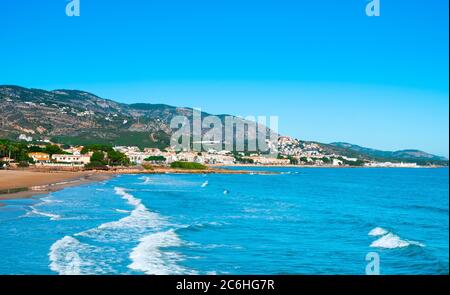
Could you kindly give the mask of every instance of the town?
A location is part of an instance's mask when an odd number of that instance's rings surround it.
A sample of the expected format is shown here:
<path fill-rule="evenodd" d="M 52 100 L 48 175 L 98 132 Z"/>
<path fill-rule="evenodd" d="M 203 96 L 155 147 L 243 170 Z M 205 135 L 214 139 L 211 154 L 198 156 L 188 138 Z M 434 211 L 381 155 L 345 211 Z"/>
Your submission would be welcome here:
<path fill-rule="evenodd" d="M 124 167 L 137 166 L 147 168 L 154 166 L 174 166 L 174 163 L 185 162 L 198 164 L 202 166 L 237 166 L 241 165 L 276 166 L 332 167 L 402 167 L 409 168 L 420 167 L 415 163 L 405 163 L 379 162 L 349 157 L 325 151 L 319 144 L 311 142 L 307 143 L 287 136 L 279 136 L 277 156 L 269 155 L 258 152 L 240 152 L 209 149 L 203 152 L 185 151 L 177 151 L 172 146 L 164 149 L 152 148 L 140 148 L 136 146 L 111 146 L 95 144 L 80 146 L 74 146 L 52 142 L 48 140 L 33 142 L 24 135 L 19 135 L 19 141 L 0 140 L 0 168 L 23 168 L 27 167 L 81 170 L 85 169 L 98 170 L 107 170 L 113 167 Z"/>

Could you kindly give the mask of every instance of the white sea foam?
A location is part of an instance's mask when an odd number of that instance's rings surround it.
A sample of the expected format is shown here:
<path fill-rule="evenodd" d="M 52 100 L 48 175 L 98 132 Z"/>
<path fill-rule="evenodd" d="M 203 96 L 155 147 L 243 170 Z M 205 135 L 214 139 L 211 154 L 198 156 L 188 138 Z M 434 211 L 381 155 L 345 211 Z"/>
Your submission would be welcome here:
<path fill-rule="evenodd" d="M 377 227 L 373 229 L 369 232 L 369 234 L 367 235 L 372 236 L 382 236 L 388 233 L 388 231 L 380 227 Z"/>
<path fill-rule="evenodd" d="M 130 211 L 129 210 L 115 209 L 116 212 L 121 213 L 130 213 Z"/>
<path fill-rule="evenodd" d="M 176 264 L 183 259 L 181 255 L 172 251 L 162 251 L 163 248 L 174 247 L 181 246 L 182 242 L 178 235 L 172 230 L 163 232 L 159 232 L 148 235 L 140 239 L 140 243 L 133 249 L 129 256 L 132 262 L 128 267 L 131 269 L 143 272 L 150 275 L 162 275 L 185 274 L 195 274 L 195 272 L 190 271 Z"/>
<path fill-rule="evenodd" d="M 124 188 L 116 187 L 114 191 L 129 203 L 129 204 L 135 207 L 129 214 L 129 215 L 116 221 L 104 223 L 95 228 L 77 234 L 74 236 L 83 236 L 96 239 L 105 242 L 111 239 L 129 241 L 137 238 L 141 235 L 144 234 L 150 230 L 157 230 L 167 224 L 166 219 L 156 213 L 149 211 L 141 201 L 140 199 L 136 198 L 125 190 Z"/>
<path fill-rule="evenodd" d="M 141 271 L 148 274 L 186 274 L 190 272 L 176 263 L 182 260 L 182 256 L 175 252 L 167 251 L 162 251 L 163 248 L 180 246 L 182 242 L 173 230 L 156 232 L 169 224 L 164 217 L 147 209 L 140 199 L 135 197 L 124 188 L 116 187 L 114 192 L 128 202 L 127 203 L 135 208 L 130 211 L 120 210 L 129 215 L 116 221 L 104 223 L 95 228 L 75 234 L 74 237 L 67 236 L 53 244 L 49 252 L 50 268 L 60 274 L 102 274 L 114 272 L 109 265 L 110 261 L 106 257 L 102 257 L 107 249 L 80 242 L 76 237 L 82 237 L 102 242 L 108 244 L 112 242 L 123 241 L 129 242 L 139 240 L 139 244 L 135 247 L 129 255 L 132 262 L 129 266 L 130 269 Z"/>
<path fill-rule="evenodd" d="M 70 236 L 66 236 L 55 242 L 51 247 L 48 255 L 50 260 L 50 269 L 61 275 L 99 274 L 107 273 L 109 269 L 102 264 L 103 263 L 95 262 L 86 258 L 82 258 L 94 252 L 100 252 L 98 248 L 87 244 L 82 243 L 75 238 Z"/>
<path fill-rule="evenodd" d="M 419 242 L 401 239 L 399 236 L 389 232 L 371 244 L 370 247 L 379 248 L 392 249 L 399 248 L 403 248 L 407 247 L 411 245 L 422 247 L 426 246 L 425 245 Z"/>
<path fill-rule="evenodd" d="M 147 176 L 142 176 L 144 177 L 140 177 L 139 179 L 144 181 L 143 184 L 147 184 L 152 183 L 152 182 L 151 178 Z"/>
<path fill-rule="evenodd" d="M 46 197 L 41 199 L 43 202 L 36 205 L 34 206 L 38 206 L 51 203 L 62 203 L 62 201 L 61 200 L 57 200 L 49 197 Z"/>
<path fill-rule="evenodd" d="M 37 215 L 47 217 L 51 219 L 49 220 L 60 220 L 61 218 L 61 216 L 57 214 L 50 213 L 41 211 L 36 208 L 34 207 L 36 206 L 31 206 L 30 209 L 32 210 L 27 213 L 27 216 L 33 215 Z"/>
<path fill-rule="evenodd" d="M 137 206 L 141 204 L 141 200 L 136 198 L 132 195 L 126 192 L 126 191 L 124 188 L 116 187 L 114 189 L 116 193 L 116 194 L 120 195 L 123 199 L 127 200 L 127 201 L 130 205 Z"/>
<path fill-rule="evenodd" d="M 138 205 L 137 208 L 131 211 L 130 215 L 123 218 L 119 220 L 106 223 L 102 224 L 97 228 L 102 229 L 120 229 L 124 228 L 128 229 L 151 228 L 158 228 L 164 224 L 164 220 L 159 214 L 148 211 L 143 205 Z"/>

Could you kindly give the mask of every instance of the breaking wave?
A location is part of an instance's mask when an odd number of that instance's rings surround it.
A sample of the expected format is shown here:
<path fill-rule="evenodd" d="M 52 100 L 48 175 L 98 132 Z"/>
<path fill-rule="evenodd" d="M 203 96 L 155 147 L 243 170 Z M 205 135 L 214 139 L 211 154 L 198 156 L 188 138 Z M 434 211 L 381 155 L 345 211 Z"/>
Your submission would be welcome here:
<path fill-rule="evenodd" d="M 381 236 L 380 238 L 371 243 L 370 247 L 376 248 L 393 249 L 400 248 L 404 248 L 410 246 L 426 247 L 425 245 L 419 242 L 415 241 L 401 239 L 399 236 L 382 228 L 378 227 L 369 232 L 369 236 Z"/>
<path fill-rule="evenodd" d="M 388 233 L 388 231 L 382 228 L 378 227 L 375 228 L 369 232 L 369 235 L 372 236 L 382 236 Z"/>
<path fill-rule="evenodd" d="M 188 274 L 195 274 L 195 272 L 186 269 L 176 264 L 184 259 L 179 253 L 171 251 L 162 251 L 162 249 L 172 247 L 177 247 L 182 245 L 182 242 L 178 235 L 172 229 L 164 232 L 159 232 L 148 235 L 140 239 L 140 243 L 133 249 L 129 256 L 132 262 L 128 267 L 131 269 L 144 272 L 145 274 L 154 275 L 165 275 Z"/>
<path fill-rule="evenodd" d="M 139 242 L 128 255 L 132 262 L 127 268 L 137 271 L 141 271 L 147 274 L 181 274 L 194 273 L 176 264 L 184 258 L 178 253 L 171 251 L 162 251 L 166 248 L 179 246 L 183 243 L 174 230 L 162 231 L 163 227 L 170 225 L 162 216 L 148 210 L 141 200 L 135 197 L 124 188 L 116 187 L 114 192 L 135 209 L 129 211 L 117 209 L 115 211 L 130 214 L 118 220 L 104 223 L 95 228 L 77 233 L 73 236 L 66 236 L 54 243 L 50 249 L 49 256 L 51 263 L 49 268 L 60 274 L 102 274 L 115 272 L 109 266 L 107 254 L 104 253 L 108 246 L 118 241 L 132 243 Z M 76 237 L 82 237 L 106 244 L 103 246 L 94 246 L 90 244 L 80 242 Z M 94 253 L 101 255 L 92 255 Z M 91 259 L 88 257 L 96 257 Z"/>
<path fill-rule="evenodd" d="M 102 264 L 86 258 L 82 258 L 94 252 L 99 252 L 99 248 L 86 244 L 82 243 L 75 238 L 70 236 L 66 236 L 56 242 L 51 246 L 49 254 L 50 263 L 49 268 L 61 275 L 69 275 L 92 274 L 100 274 L 110 272 L 107 266 L 102 267 Z"/>
<path fill-rule="evenodd" d="M 149 211 L 142 203 L 140 199 L 134 197 L 123 188 L 116 187 L 115 190 L 116 194 L 122 197 L 130 205 L 134 206 L 134 209 L 129 214 L 129 215 L 116 221 L 104 223 L 95 228 L 77 234 L 74 236 L 82 236 L 92 238 L 101 241 L 106 242 L 112 239 L 126 241 L 132 241 L 151 230 L 155 231 L 167 224 L 166 220 L 159 214 Z"/>
<path fill-rule="evenodd" d="M 27 216 L 33 215 L 37 215 L 47 217 L 51 220 L 60 220 L 61 218 L 61 216 L 57 214 L 50 213 L 41 211 L 36 208 L 35 206 L 31 206 L 30 209 L 32 210 L 27 213 Z"/>
<path fill-rule="evenodd" d="M 147 176 L 144 176 L 139 178 L 141 180 L 143 180 L 143 184 L 147 184 L 152 183 L 152 182 L 151 178 Z"/>

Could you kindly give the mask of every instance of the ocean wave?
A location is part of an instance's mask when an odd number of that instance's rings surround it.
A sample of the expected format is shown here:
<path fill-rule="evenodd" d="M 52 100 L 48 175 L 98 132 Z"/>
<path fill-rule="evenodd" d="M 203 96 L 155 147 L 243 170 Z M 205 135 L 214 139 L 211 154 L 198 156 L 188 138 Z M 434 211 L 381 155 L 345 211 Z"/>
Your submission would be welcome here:
<path fill-rule="evenodd" d="M 60 220 L 61 218 L 61 216 L 60 215 L 51 213 L 38 210 L 35 206 L 32 206 L 30 207 L 31 211 L 29 211 L 26 215 L 26 216 L 30 216 L 35 215 L 47 217 L 51 220 Z"/>
<path fill-rule="evenodd" d="M 35 206 L 46 205 L 44 204 L 55 203 L 62 203 L 62 201 L 61 200 L 57 200 L 50 197 L 45 197 L 40 200 L 44 202 L 35 205 Z"/>
<path fill-rule="evenodd" d="M 129 210 L 115 209 L 116 212 L 121 213 L 130 213 L 130 211 Z"/>
<path fill-rule="evenodd" d="M 147 176 L 144 176 L 139 178 L 141 180 L 143 180 L 143 183 L 141 184 L 148 184 L 152 183 L 152 182 L 151 178 Z"/>
<path fill-rule="evenodd" d="M 134 208 L 130 211 L 120 210 L 129 215 L 116 221 L 106 222 L 94 228 L 60 239 L 51 246 L 49 256 L 51 263 L 49 268 L 60 274 L 103 274 L 114 273 L 113 269 L 108 265 L 115 260 L 117 253 L 104 253 L 117 242 L 140 242 L 128 255 L 132 262 L 128 267 L 132 270 L 141 271 L 147 274 L 193 274 L 195 273 L 176 264 L 184 258 L 176 252 L 162 250 L 165 248 L 180 246 L 182 241 L 173 230 L 161 231 L 163 227 L 170 225 L 164 217 L 148 210 L 141 200 L 137 198 L 123 188 L 115 187 L 113 191 Z M 104 244 L 101 248 L 98 244 L 82 243 L 77 239 L 79 237 L 97 241 Z"/>
<path fill-rule="evenodd" d="M 446 208 L 439 207 L 426 205 L 409 205 L 401 207 L 404 208 L 416 210 L 420 210 L 429 211 L 434 213 L 447 214 L 449 213 L 449 209 L 448 207 Z"/>
<path fill-rule="evenodd" d="M 388 231 L 380 227 L 377 227 L 373 229 L 369 232 L 369 234 L 367 235 L 372 236 L 382 236 L 388 233 Z"/>
<path fill-rule="evenodd" d="M 193 231 L 197 232 L 202 230 L 203 229 L 214 228 L 219 227 L 225 225 L 225 223 L 215 222 L 206 222 L 202 223 L 192 223 L 194 224 L 180 226 L 176 231 Z"/>
<path fill-rule="evenodd" d="M 127 200 L 128 203 L 133 206 L 137 206 L 141 204 L 141 200 L 136 198 L 132 195 L 128 193 L 127 193 L 126 189 L 119 187 L 115 187 L 114 189 L 116 194 L 121 196 L 123 199 Z"/>
<path fill-rule="evenodd" d="M 129 214 L 129 215 L 116 221 L 107 222 L 102 224 L 95 228 L 79 233 L 75 234 L 75 236 L 82 236 L 96 239 L 104 242 L 112 239 L 128 241 L 135 239 L 140 235 L 147 233 L 150 230 L 155 231 L 168 224 L 165 218 L 158 214 L 150 211 L 143 205 L 140 199 L 136 198 L 125 190 L 124 188 L 116 187 L 115 190 L 116 194 L 127 200 L 127 203 L 135 207 Z"/>
<path fill-rule="evenodd" d="M 372 230 L 369 233 L 370 236 L 376 236 L 380 238 L 371 243 L 370 247 L 376 248 L 393 249 L 400 248 L 404 248 L 410 246 L 426 247 L 425 245 L 419 242 L 410 240 L 402 239 L 397 235 L 382 228 L 377 227 Z"/>
<path fill-rule="evenodd" d="M 55 242 L 51 247 L 48 255 L 51 263 L 49 264 L 50 269 L 61 275 L 70 275 L 93 274 L 102 274 L 112 272 L 109 268 L 101 263 L 86 258 L 82 258 L 94 252 L 100 252 L 99 248 L 86 244 L 82 243 L 78 240 L 70 236 L 66 236 Z"/>
<path fill-rule="evenodd" d="M 154 233 L 141 238 L 139 243 L 132 251 L 129 256 L 132 262 L 128 267 L 133 270 L 140 271 L 150 275 L 165 275 L 188 274 L 195 274 L 195 272 L 187 269 L 179 265 L 178 262 L 182 261 L 183 257 L 179 254 L 173 251 L 162 251 L 162 249 L 170 247 L 177 247 L 182 245 L 182 242 L 178 235 L 172 229 L 167 231 Z"/>

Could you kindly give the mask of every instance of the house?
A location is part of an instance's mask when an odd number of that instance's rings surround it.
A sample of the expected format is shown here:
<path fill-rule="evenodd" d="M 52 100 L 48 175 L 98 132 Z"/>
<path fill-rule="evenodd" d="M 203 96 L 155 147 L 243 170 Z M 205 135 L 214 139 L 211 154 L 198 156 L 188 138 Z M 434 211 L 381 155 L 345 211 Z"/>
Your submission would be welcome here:
<path fill-rule="evenodd" d="M 176 155 L 178 161 L 194 162 L 199 163 L 204 163 L 204 158 L 197 153 L 193 152 L 181 152 Z"/>
<path fill-rule="evenodd" d="M 234 164 L 235 160 L 236 159 L 232 156 L 223 155 L 219 154 L 208 154 L 204 156 L 204 160 L 206 164 L 219 164 L 230 165 Z"/>
<path fill-rule="evenodd" d="M 160 149 L 156 148 L 144 148 L 144 152 L 155 156 L 159 156 L 163 154 L 162 153 Z"/>
<path fill-rule="evenodd" d="M 90 162 L 90 157 L 88 154 L 80 155 L 59 154 L 58 154 L 54 154 L 51 158 L 55 161 L 59 163 L 79 164 L 89 164 Z"/>
<path fill-rule="evenodd" d="M 40 152 L 30 152 L 32 153 L 28 153 L 28 156 L 33 159 L 34 162 L 38 163 L 42 163 L 49 162 L 50 160 L 50 155 L 46 153 Z"/>
<path fill-rule="evenodd" d="M 140 151 L 139 147 L 135 146 L 116 146 L 112 148 L 114 149 L 114 150 L 125 154 L 128 153 L 136 152 L 136 153 L 140 152 Z"/>
<path fill-rule="evenodd" d="M 256 156 L 250 156 L 245 158 L 252 159 L 255 164 L 266 165 L 288 165 L 290 164 L 290 160 L 288 159 L 280 159 L 268 157 Z"/>
<path fill-rule="evenodd" d="M 81 155 L 81 152 L 83 148 L 83 146 L 79 146 L 75 147 L 71 147 L 67 149 L 63 149 L 63 151 L 64 151 L 71 154 L 76 155 Z"/>
<path fill-rule="evenodd" d="M 141 164 L 143 163 L 145 159 L 151 156 L 154 156 L 154 154 L 147 153 L 143 152 L 136 152 L 130 151 L 125 153 L 125 155 L 129 158 L 132 163 Z"/>

